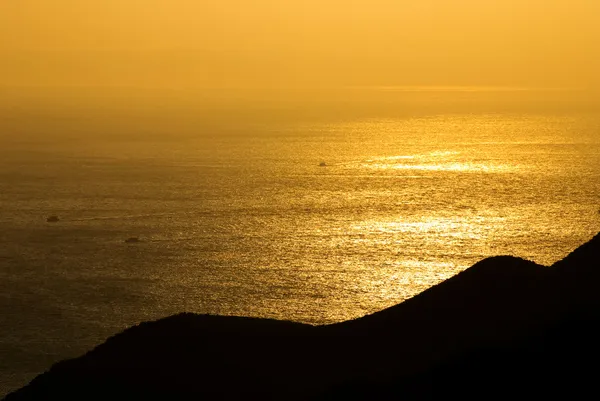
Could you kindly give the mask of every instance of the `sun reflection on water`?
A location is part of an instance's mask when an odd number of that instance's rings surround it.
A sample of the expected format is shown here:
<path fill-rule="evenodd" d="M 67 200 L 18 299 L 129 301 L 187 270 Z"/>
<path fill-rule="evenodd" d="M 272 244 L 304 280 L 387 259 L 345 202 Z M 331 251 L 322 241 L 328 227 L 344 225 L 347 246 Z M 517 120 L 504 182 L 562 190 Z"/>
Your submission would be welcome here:
<path fill-rule="evenodd" d="M 449 218 L 442 218 L 431 216 L 422 216 L 412 221 L 408 220 L 388 221 L 366 221 L 352 226 L 352 229 L 358 232 L 366 232 L 376 234 L 405 234 L 409 233 L 434 234 L 438 236 L 458 238 L 479 239 L 483 238 L 483 233 L 486 223 L 483 218 L 475 216 L 469 219 L 464 220 L 459 217 Z M 502 217 L 494 220 L 497 223 L 503 220 Z M 398 219 L 406 219 L 403 216 Z"/>
<path fill-rule="evenodd" d="M 435 151 L 425 154 L 401 155 L 371 158 L 360 164 L 360 168 L 371 170 L 409 170 L 463 172 L 485 172 L 489 173 L 498 172 L 507 172 L 516 171 L 521 166 L 502 163 L 495 163 L 489 160 L 484 162 L 476 161 L 470 161 L 458 151 Z"/>
<path fill-rule="evenodd" d="M 378 170 L 412 170 L 435 171 L 446 171 L 469 172 L 503 172 L 512 170 L 514 167 L 503 165 L 494 165 L 486 164 L 466 163 L 453 162 L 451 163 L 425 164 L 386 164 L 382 163 L 364 164 L 363 167 Z"/>

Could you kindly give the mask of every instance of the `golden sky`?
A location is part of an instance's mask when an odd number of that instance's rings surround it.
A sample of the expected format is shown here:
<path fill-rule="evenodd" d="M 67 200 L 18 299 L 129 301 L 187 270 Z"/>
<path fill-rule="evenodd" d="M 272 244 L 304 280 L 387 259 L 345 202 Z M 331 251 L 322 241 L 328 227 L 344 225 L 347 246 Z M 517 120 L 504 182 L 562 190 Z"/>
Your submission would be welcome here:
<path fill-rule="evenodd" d="M 224 87 L 233 88 L 377 85 L 500 85 L 534 87 L 600 87 L 600 1 L 596 0 L 0 0 L 0 85 L 113 85 L 157 87 Z"/>

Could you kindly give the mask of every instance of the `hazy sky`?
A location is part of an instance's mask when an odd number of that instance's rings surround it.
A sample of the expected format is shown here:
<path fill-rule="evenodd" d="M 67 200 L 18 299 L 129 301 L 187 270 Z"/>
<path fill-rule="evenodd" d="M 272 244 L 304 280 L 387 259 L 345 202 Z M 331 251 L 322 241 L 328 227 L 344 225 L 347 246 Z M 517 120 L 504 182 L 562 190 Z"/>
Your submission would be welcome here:
<path fill-rule="evenodd" d="M 600 1 L 596 0 L 0 0 L 0 85 L 121 85 L 159 87 L 275 87 L 369 85 L 495 85 L 561 87 L 600 87 Z"/>

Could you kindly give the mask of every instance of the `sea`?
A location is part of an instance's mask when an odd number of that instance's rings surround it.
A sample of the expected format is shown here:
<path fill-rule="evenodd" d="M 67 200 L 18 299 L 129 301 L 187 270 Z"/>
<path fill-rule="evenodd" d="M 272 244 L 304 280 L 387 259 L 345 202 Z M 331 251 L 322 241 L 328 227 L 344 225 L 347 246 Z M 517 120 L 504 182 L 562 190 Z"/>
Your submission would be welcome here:
<path fill-rule="evenodd" d="M 169 98 L 145 113 L 138 103 L 75 100 L 57 105 L 50 98 L 2 102 L 0 125 L 0 396 L 20 387 L 61 359 L 78 356 L 131 325 L 182 312 L 261 317 L 324 324 L 356 318 L 392 306 L 462 271 L 484 257 L 513 254 L 549 266 L 600 231 L 600 114 L 592 108 L 568 107 L 570 103 L 524 104 L 522 91 L 502 95 L 500 102 L 490 100 L 489 90 L 436 90 L 416 98 L 399 91 L 403 101 L 383 100 L 333 100 L 304 107 L 292 102 L 238 102 L 194 114 L 191 102 L 180 116 Z M 60 221 L 46 222 L 54 214 Z"/>

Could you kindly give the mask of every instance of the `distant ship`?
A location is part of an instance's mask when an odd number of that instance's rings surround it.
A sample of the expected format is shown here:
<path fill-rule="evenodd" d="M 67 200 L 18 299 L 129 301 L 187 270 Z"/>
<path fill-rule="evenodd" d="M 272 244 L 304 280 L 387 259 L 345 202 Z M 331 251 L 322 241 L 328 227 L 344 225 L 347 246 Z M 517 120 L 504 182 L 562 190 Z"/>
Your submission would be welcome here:
<path fill-rule="evenodd" d="M 327 166 L 326 162 L 322 161 L 324 162 L 320 162 L 319 165 L 320 167 L 324 167 Z"/>
<path fill-rule="evenodd" d="M 54 215 L 50 216 L 49 216 L 46 221 L 49 222 L 58 222 L 60 220 L 58 216 Z"/>
<path fill-rule="evenodd" d="M 132 237 L 128 238 L 123 242 L 128 243 L 136 243 L 140 242 L 139 238 L 137 237 Z"/>

